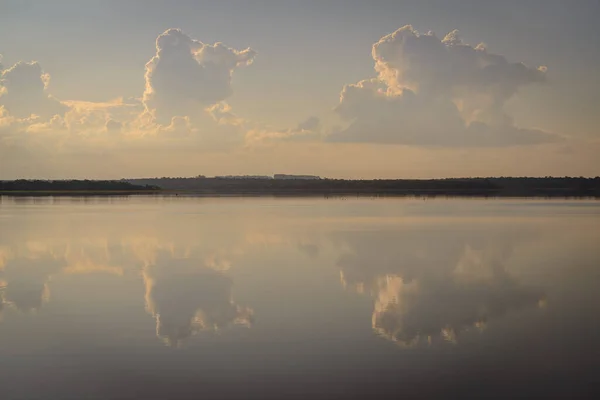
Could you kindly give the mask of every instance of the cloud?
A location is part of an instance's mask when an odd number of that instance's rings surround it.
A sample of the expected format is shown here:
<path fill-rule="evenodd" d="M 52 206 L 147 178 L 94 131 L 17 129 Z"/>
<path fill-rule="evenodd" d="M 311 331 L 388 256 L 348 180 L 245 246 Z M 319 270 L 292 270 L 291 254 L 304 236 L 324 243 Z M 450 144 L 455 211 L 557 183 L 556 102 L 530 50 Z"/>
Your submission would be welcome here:
<path fill-rule="evenodd" d="M 314 131 L 318 129 L 320 125 L 320 120 L 319 118 L 315 116 L 311 116 L 305 120 L 300 123 L 299 123 L 297 128 L 300 130 L 305 130 Z"/>
<path fill-rule="evenodd" d="M 126 122 L 128 130 L 143 109 L 143 105 L 124 104 L 121 99 L 105 103 L 96 103 L 69 101 L 63 103 L 67 112 L 45 119 L 34 116 L 29 118 L 17 118 L 7 113 L 3 116 L 0 108 L 0 153 L 16 151 L 22 154 L 0 161 L 7 166 L 2 172 L 11 171 L 20 171 L 22 177 L 25 170 L 33 171 L 32 176 L 45 176 L 55 168 L 59 169 L 74 170 L 73 165 L 66 166 L 72 162 L 76 164 L 82 160 L 73 160 L 78 157 L 102 154 L 119 147 L 127 137 L 124 131 Z M 93 159 L 88 157 L 83 164 L 91 163 Z M 121 130 L 117 127 L 121 123 Z"/>
<path fill-rule="evenodd" d="M 335 109 L 336 113 L 348 123 L 347 127 L 332 133 L 328 139 L 335 142 L 358 142 L 391 143 L 428 146 L 504 146 L 543 143 L 556 141 L 559 137 L 540 130 L 518 128 L 504 110 L 504 105 L 522 86 L 546 81 L 546 67 L 530 68 L 521 63 L 510 63 L 504 56 L 490 53 L 481 45 L 474 47 L 464 43 L 455 30 L 441 40 L 432 33 L 420 34 L 409 25 L 381 38 L 373 47 L 371 51 L 378 77 L 345 86 L 341 93 L 339 105 Z"/>
<path fill-rule="evenodd" d="M 121 130 L 125 124 L 129 125 L 136 122 L 139 116 L 145 111 L 141 100 L 137 99 L 128 99 L 118 98 L 110 101 L 104 102 L 66 101 L 64 103 L 69 106 L 69 111 L 63 116 L 68 128 L 74 133 L 91 130 L 101 131 L 105 130 L 109 132 Z"/>
<path fill-rule="evenodd" d="M 409 25 L 385 36 L 373 45 L 372 54 L 379 77 L 383 81 L 393 90 L 409 89 L 422 94 L 445 94 L 462 97 L 460 91 L 466 88 L 477 93 L 486 93 L 493 97 L 493 101 L 504 101 L 516 93 L 520 86 L 545 80 L 546 67 L 529 68 L 521 63 L 510 63 L 504 56 L 489 53 L 483 45 L 472 47 L 461 40 L 456 30 L 450 33 L 440 40 L 432 33 L 420 34 Z"/>
<path fill-rule="evenodd" d="M 140 163 L 147 166 L 147 160 L 165 155 L 165 150 L 202 153 L 226 151 L 241 145 L 249 122 L 236 116 L 223 100 L 231 94 L 231 77 L 235 68 L 251 64 L 256 53 L 250 49 L 239 51 L 218 43 L 210 45 L 191 39 L 179 30 L 171 29 L 159 36 L 156 42 L 157 53 L 146 66 L 146 90 L 139 98 L 120 98 L 102 102 L 69 100 L 61 102 L 47 93 L 48 77 L 37 62 L 16 64 L 9 69 L 0 72 L 0 177 L 73 177 L 73 171 L 87 171 L 86 178 L 94 170 L 105 173 L 110 169 L 114 175 L 123 176 L 125 165 L 137 170 Z"/>
<path fill-rule="evenodd" d="M 55 115 L 64 113 L 68 108 L 58 100 L 47 93 L 47 89 L 50 79 L 49 74 L 44 73 L 39 63 L 35 62 L 19 62 L 11 67 L 0 72 L 0 104 L 13 116 L 19 118 L 28 118 L 34 115 L 47 119 Z"/>
<path fill-rule="evenodd" d="M 105 127 L 107 132 L 115 133 L 116 132 L 121 132 L 123 125 L 122 123 L 118 121 L 111 118 L 107 118 L 109 119 L 106 119 Z"/>
<path fill-rule="evenodd" d="M 221 43 L 205 44 L 188 36 L 178 29 L 169 29 L 159 36 L 156 41 L 156 54 L 146 65 L 146 87 L 143 98 L 146 108 L 153 113 L 160 123 L 169 123 L 174 116 L 193 116 L 208 106 L 215 104 L 228 98 L 232 93 L 231 83 L 233 71 L 239 67 L 251 64 L 256 56 L 256 52 L 249 48 L 239 51 L 228 47 Z"/>
<path fill-rule="evenodd" d="M 545 175 L 550 174 L 594 175 L 594 154 L 589 145 L 579 146 L 576 154 L 554 153 L 553 146 L 565 145 L 559 137 L 540 130 L 518 126 L 504 110 L 504 105 L 525 85 L 545 82 L 546 68 L 530 68 L 489 52 L 482 45 L 470 46 L 463 43 L 455 31 L 441 40 L 432 34 L 420 34 L 408 26 L 383 38 L 373 46 L 373 60 L 377 77 L 344 86 L 335 112 L 309 118 L 295 125 L 274 127 L 237 114 L 226 102 L 232 91 L 232 75 L 239 68 L 252 63 L 257 55 L 251 49 L 236 50 L 219 43 L 210 45 L 195 40 L 174 28 L 158 36 L 156 53 L 145 69 L 146 89 L 135 98 L 93 102 L 55 99 L 49 94 L 48 77 L 38 63 L 19 63 L 2 73 L 0 104 L 0 178 L 117 178 L 133 176 L 204 174 L 208 175 L 237 174 L 253 169 L 257 173 L 266 174 L 283 169 L 294 170 L 310 168 L 314 174 L 342 177 L 396 177 L 399 170 L 408 177 L 513 174 Z M 531 160 L 529 147 L 499 149 L 498 146 L 560 142 L 536 147 L 536 159 L 523 165 L 522 160 Z M 461 152 L 464 147 L 488 147 L 465 153 Z M 411 145 L 407 146 L 375 146 L 382 143 Z M 340 147 L 339 142 L 354 142 Z"/>
<path fill-rule="evenodd" d="M 185 152 L 184 158 L 191 162 L 200 154 L 225 152 L 240 146 L 243 142 L 246 121 L 235 116 L 228 105 L 220 103 L 207 109 L 200 109 L 194 117 L 177 116 L 162 124 L 145 111 L 142 101 L 134 99 L 117 99 L 100 103 L 78 101 L 64 101 L 68 111 L 45 120 L 38 117 L 20 118 L 12 116 L 4 107 L 0 106 L 0 178 L 37 177 L 82 177 L 104 176 L 108 173 L 115 177 L 137 173 L 133 169 L 147 175 L 148 160 L 167 156 L 166 149 L 172 152 L 170 163 L 181 160 L 181 152 Z"/>
<path fill-rule="evenodd" d="M 255 144 L 273 141 L 314 141 L 322 139 L 321 122 L 319 118 L 315 116 L 311 116 L 298 124 L 295 128 L 283 129 L 272 129 L 266 126 L 261 126 L 254 123 L 254 126 L 250 126 L 245 135 L 246 143 L 250 145 Z"/>

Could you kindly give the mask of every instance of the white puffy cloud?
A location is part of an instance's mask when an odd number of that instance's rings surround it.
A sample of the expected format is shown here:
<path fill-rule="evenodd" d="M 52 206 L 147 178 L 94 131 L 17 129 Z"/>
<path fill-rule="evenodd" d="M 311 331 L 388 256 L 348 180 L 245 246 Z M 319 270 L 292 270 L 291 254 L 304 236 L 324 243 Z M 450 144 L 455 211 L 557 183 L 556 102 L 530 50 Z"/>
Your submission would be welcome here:
<path fill-rule="evenodd" d="M 348 126 L 331 134 L 328 140 L 335 141 L 368 142 L 434 146 L 503 146 L 549 142 L 557 140 L 556 136 L 539 130 L 518 128 L 504 110 L 504 105 L 523 85 L 545 82 L 546 67 L 530 68 L 521 63 L 511 63 L 503 56 L 489 53 L 482 44 L 475 47 L 463 43 L 455 30 L 441 40 L 432 33 L 420 34 L 410 26 L 406 26 L 380 39 L 373 47 L 372 55 L 378 77 L 345 86 L 342 91 L 339 104 L 334 111 L 348 122 Z"/>
<path fill-rule="evenodd" d="M 146 65 L 146 87 L 143 98 L 146 108 L 153 113 L 160 123 L 167 123 L 175 116 L 187 116 L 192 117 L 208 106 L 212 105 L 224 100 L 232 94 L 231 83 L 233 71 L 237 68 L 252 63 L 256 55 L 255 51 L 249 48 L 239 51 L 228 47 L 221 43 L 205 44 L 188 36 L 178 29 L 169 29 L 159 36 L 156 41 L 156 54 Z"/>
<path fill-rule="evenodd" d="M 462 42 L 456 29 L 441 40 L 432 33 L 420 34 L 409 25 L 402 28 L 391 34 L 385 36 L 373 45 L 372 54 L 379 77 L 393 90 L 401 90 L 405 88 L 424 94 L 437 94 L 444 93 L 460 97 L 460 93 L 451 93 L 466 88 L 476 93 L 482 92 L 487 93 L 497 101 L 505 100 L 514 94 L 520 86 L 530 83 L 544 81 L 546 68 L 540 67 L 536 69 L 527 67 L 521 63 L 509 63 L 504 56 L 488 53 L 483 44 L 473 47 Z"/>
<path fill-rule="evenodd" d="M 377 77 L 345 86 L 335 113 L 312 117 L 292 127 L 275 127 L 240 116 L 225 101 L 231 94 L 232 73 L 238 68 L 253 63 L 256 54 L 250 49 L 238 51 L 220 44 L 208 45 L 193 39 L 174 28 L 158 36 L 156 53 L 146 67 L 146 90 L 136 98 L 94 102 L 71 100 L 58 101 L 48 93 L 48 77 L 37 63 L 20 63 L 0 73 L 0 179 L 27 177 L 58 178 L 113 178 L 170 174 L 239 174 L 249 170 L 266 174 L 279 170 L 312 169 L 306 173 L 343 177 L 395 177 L 399 171 L 414 177 L 514 174 L 564 174 L 593 175 L 597 143 L 572 144 L 577 153 L 555 153 L 553 149 L 565 143 L 536 146 L 536 158 L 531 160 L 528 147 L 497 149 L 501 146 L 547 142 L 560 139 L 546 132 L 516 126 L 503 107 L 525 84 L 545 81 L 545 68 L 530 68 L 490 53 L 481 45 L 475 47 L 464 44 L 454 31 L 441 40 L 432 34 L 419 34 L 408 26 L 383 38 L 372 47 Z M 413 146 L 375 146 L 366 143 L 393 143 Z M 337 146 L 331 142 L 355 142 L 351 145 Z M 486 146 L 470 152 L 463 147 Z"/>
<path fill-rule="evenodd" d="M 231 80 L 234 69 L 252 63 L 256 53 L 250 49 L 239 51 L 218 43 L 211 45 L 192 39 L 177 29 L 169 29 L 156 39 L 156 54 L 146 65 L 146 90 L 139 99 L 118 99 L 105 102 L 59 101 L 47 93 L 49 77 L 37 62 L 28 63 L 20 62 L 6 70 L 0 70 L 0 154 L 8 153 L 0 161 L 4 174 L 14 175 L 16 171 L 29 171 L 25 175 L 39 175 L 39 171 L 51 172 L 44 165 L 52 164 L 60 170 L 76 161 L 88 164 L 99 157 L 103 158 L 118 151 L 162 152 L 166 149 L 182 149 L 202 152 L 228 150 L 243 143 L 247 120 L 237 117 L 223 100 L 231 95 Z"/>
<path fill-rule="evenodd" d="M 35 115 L 45 119 L 50 118 L 55 115 L 64 113 L 68 108 L 58 100 L 50 95 L 46 91 L 50 78 L 49 74 L 44 73 L 39 63 L 35 62 L 20 62 L 7 69 L 2 70 L 0 65 L 0 105 L 4 107 L 12 116 L 19 118 L 28 118 Z"/>

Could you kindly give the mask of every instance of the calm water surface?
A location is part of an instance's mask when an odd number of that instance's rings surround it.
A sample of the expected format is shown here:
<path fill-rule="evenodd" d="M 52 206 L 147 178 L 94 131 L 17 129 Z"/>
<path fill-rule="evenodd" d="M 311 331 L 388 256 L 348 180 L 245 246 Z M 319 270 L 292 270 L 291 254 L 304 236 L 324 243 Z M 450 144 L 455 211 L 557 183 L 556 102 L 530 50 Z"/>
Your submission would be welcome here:
<path fill-rule="evenodd" d="M 593 398 L 600 366 L 600 203 L 583 201 L 351 199 L 189 198 L 4 198 L 0 198 L 0 399 L 209 399 L 414 398 L 505 398 L 526 397 Z"/>

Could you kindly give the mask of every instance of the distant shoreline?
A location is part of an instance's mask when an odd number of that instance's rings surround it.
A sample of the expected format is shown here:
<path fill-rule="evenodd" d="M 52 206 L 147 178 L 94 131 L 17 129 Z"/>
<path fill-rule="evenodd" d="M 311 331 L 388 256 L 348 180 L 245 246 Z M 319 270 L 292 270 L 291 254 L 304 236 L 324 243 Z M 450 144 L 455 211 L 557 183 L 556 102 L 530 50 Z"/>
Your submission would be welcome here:
<path fill-rule="evenodd" d="M 62 196 L 60 195 L 71 196 L 75 195 L 80 196 L 98 196 L 105 195 L 109 196 L 126 195 L 149 195 L 164 194 L 165 192 L 161 190 L 150 191 L 150 190 L 134 191 L 104 190 L 62 190 L 53 191 L 37 190 L 28 190 L 14 191 L 10 190 L 8 191 L 0 191 L 0 196 Z"/>
<path fill-rule="evenodd" d="M 328 179 L 308 180 L 300 179 L 294 180 L 209 178 L 199 177 L 197 178 L 167 178 L 131 179 L 116 181 L 71 180 L 67 181 L 20 180 L 14 181 L 0 181 L 0 195 L 7 196 L 98 196 L 159 195 L 229 196 L 322 197 L 468 197 L 491 198 L 600 198 L 600 178 L 552 178 L 479 178 L 412 180 L 348 180 Z"/>
<path fill-rule="evenodd" d="M 168 192 L 185 193 L 199 195 L 263 195 L 286 196 L 357 196 L 420 197 L 447 196 L 458 197 L 529 197 L 550 198 L 554 197 L 591 198 L 600 197 L 600 177 L 592 178 L 549 177 L 545 178 L 472 178 L 450 179 L 425 179 L 421 180 L 411 179 L 344 180 L 338 179 L 295 179 L 289 180 L 242 178 L 214 178 L 199 177 L 195 178 L 172 178 L 128 179 L 127 182 L 138 185 L 147 185 L 159 187 Z"/>
<path fill-rule="evenodd" d="M 362 194 L 350 193 L 324 194 L 320 193 L 282 193 L 276 194 L 247 192 L 233 193 L 207 193 L 188 191 L 173 192 L 167 191 L 149 192 L 45 192 L 31 191 L 33 192 L 0 192 L 0 198 L 73 198 L 109 198 L 140 197 L 171 197 L 180 199 L 189 198 L 270 198 L 278 199 L 293 198 L 351 199 L 350 198 L 358 199 L 362 198 L 367 199 L 426 199 L 467 199 L 504 200 L 517 199 L 560 200 L 589 200 L 600 201 L 600 196 L 569 195 L 482 195 L 429 193 L 431 194 L 397 193 Z"/>

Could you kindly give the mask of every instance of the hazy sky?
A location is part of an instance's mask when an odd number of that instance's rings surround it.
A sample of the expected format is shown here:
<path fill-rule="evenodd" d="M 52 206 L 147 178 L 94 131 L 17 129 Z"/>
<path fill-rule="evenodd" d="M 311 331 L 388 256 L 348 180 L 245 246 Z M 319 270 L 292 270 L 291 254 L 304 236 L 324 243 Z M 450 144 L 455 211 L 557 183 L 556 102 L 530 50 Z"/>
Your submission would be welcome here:
<path fill-rule="evenodd" d="M 308 173 L 334 177 L 428 177 L 510 175 L 600 175 L 600 78 L 600 35 L 595 25 L 600 13 L 599 0 L 530 0 L 526 1 L 436 0 L 222 1 L 0 0 L 0 179 L 23 177 L 53 178 L 64 177 L 116 178 L 164 175 Z"/>

